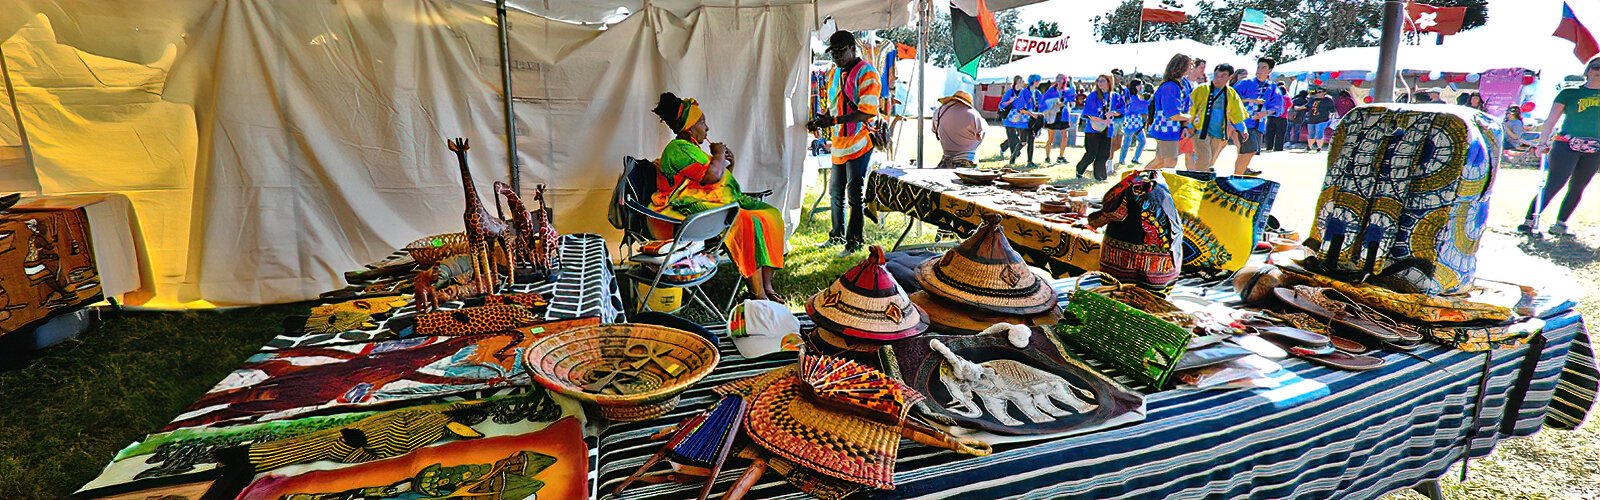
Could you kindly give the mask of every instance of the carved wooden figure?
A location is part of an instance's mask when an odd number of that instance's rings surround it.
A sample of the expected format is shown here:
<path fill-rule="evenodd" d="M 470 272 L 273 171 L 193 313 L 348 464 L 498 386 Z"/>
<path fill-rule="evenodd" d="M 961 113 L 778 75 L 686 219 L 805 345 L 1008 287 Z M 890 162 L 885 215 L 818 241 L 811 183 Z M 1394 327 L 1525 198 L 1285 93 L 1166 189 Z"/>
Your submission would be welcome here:
<path fill-rule="evenodd" d="M 491 250 L 491 245 L 498 245 L 506 256 L 508 273 L 508 285 L 514 285 L 515 266 L 513 254 L 513 231 L 505 221 L 486 211 L 477 194 L 465 154 L 469 148 L 467 139 L 458 138 L 447 142 L 449 149 L 457 155 L 463 185 L 466 207 L 463 216 L 465 232 L 474 261 L 475 279 L 483 289 L 491 291 L 498 290 L 495 281 L 497 277 Z"/>

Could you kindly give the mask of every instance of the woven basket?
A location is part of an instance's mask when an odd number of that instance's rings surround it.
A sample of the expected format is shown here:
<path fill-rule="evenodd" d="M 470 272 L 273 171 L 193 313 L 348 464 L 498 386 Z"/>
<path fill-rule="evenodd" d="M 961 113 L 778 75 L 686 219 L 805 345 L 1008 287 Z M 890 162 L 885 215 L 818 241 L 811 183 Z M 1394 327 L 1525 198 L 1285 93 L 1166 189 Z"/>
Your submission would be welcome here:
<path fill-rule="evenodd" d="M 1091 290 L 1076 289 L 1071 294 L 1066 309 L 1066 318 L 1055 326 L 1055 332 L 1062 339 L 1113 367 L 1119 372 L 1157 390 L 1164 389 L 1170 376 L 1186 350 L 1193 333 L 1189 330 Z"/>
<path fill-rule="evenodd" d="M 621 423 L 649 420 L 667 413 L 676 405 L 678 395 L 708 374 L 717 364 L 719 356 L 716 346 L 697 334 L 659 326 L 639 324 L 609 324 L 566 330 L 538 340 L 526 350 L 524 358 L 529 371 L 542 386 L 595 406 L 602 417 Z"/>
<path fill-rule="evenodd" d="M 422 238 L 412 242 L 401 249 L 407 252 L 420 267 L 431 267 L 449 256 L 468 253 L 470 249 L 465 234 L 460 232 L 435 235 Z"/>

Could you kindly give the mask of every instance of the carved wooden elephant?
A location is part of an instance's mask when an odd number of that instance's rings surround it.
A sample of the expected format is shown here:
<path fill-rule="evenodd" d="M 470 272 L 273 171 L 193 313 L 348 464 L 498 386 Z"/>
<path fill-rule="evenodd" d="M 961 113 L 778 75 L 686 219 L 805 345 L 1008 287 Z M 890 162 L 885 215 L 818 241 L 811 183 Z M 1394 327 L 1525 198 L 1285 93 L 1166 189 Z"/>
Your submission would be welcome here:
<path fill-rule="evenodd" d="M 1008 409 L 1013 404 L 1033 423 L 1044 423 L 1073 414 L 1056 406 L 1052 400 L 1062 402 L 1079 414 L 1091 412 L 1099 406 L 1080 398 L 1079 393 L 1092 399 L 1092 395 L 1075 387 L 1061 377 L 1014 360 L 1001 359 L 981 363 L 985 373 L 976 380 L 960 380 L 955 377 L 948 363 L 941 364 L 939 377 L 957 404 L 950 411 L 969 418 L 980 418 L 985 410 L 1002 424 L 1012 426 L 1024 424 L 1010 415 Z M 981 407 L 974 399 L 974 394 L 982 403 Z"/>

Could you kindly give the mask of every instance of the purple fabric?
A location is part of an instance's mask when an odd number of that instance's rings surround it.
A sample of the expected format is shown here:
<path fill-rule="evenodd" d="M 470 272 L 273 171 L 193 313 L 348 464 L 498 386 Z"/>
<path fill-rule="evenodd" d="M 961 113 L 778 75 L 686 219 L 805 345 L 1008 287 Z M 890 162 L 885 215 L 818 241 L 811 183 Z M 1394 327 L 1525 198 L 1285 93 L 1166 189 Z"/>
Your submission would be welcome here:
<path fill-rule="evenodd" d="M 1521 105 L 1522 84 L 1524 70 L 1520 68 L 1505 68 L 1486 71 L 1480 75 L 1480 91 L 1490 115 L 1500 118 L 1504 116 L 1508 107 Z"/>

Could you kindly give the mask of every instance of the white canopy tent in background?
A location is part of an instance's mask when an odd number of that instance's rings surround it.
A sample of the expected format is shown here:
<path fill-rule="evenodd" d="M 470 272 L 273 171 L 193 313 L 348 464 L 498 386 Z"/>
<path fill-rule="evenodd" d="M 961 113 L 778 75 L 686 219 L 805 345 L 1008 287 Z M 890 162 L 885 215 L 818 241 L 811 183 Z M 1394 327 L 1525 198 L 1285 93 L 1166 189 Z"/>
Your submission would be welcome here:
<path fill-rule="evenodd" d="M 507 179 L 494 4 L 476 0 L 349 0 L 310 2 L 259 0 L 15 0 L 0 12 L 0 41 L 17 107 L 0 100 L 0 124 L 0 190 L 58 194 L 113 191 L 127 194 L 136 205 L 157 277 L 157 306 L 269 303 L 302 300 L 342 284 L 341 274 L 424 235 L 459 230 L 462 196 L 459 177 L 444 139 L 468 136 L 479 198 L 486 200 L 490 181 Z M 715 139 L 732 145 L 742 159 L 735 175 L 750 190 L 773 189 L 780 209 L 798 208 L 801 187 L 792 173 L 803 165 L 809 38 L 816 21 L 831 15 L 847 30 L 902 25 L 911 21 L 911 0 L 513 0 L 509 31 L 522 186 L 547 183 L 562 232 L 611 232 L 604 215 L 624 155 L 655 158 L 670 134 L 649 111 L 662 90 L 700 98 Z M 585 23 L 617 19 L 619 6 L 632 14 L 610 26 L 552 20 L 532 12 Z M 25 131 L 32 164 L 17 159 Z"/>
<path fill-rule="evenodd" d="M 1109 73 L 1112 69 L 1149 74 L 1161 74 L 1172 55 L 1180 53 L 1207 60 L 1209 66 L 1214 67 L 1220 63 L 1229 63 L 1238 66 L 1252 62 L 1250 57 L 1237 54 L 1230 48 L 1205 44 L 1191 39 L 1182 39 L 1123 44 L 1106 44 L 1097 42 L 1075 43 L 1065 50 L 1049 54 L 1026 57 L 997 67 L 979 69 L 979 82 L 1003 81 L 1016 76 L 1039 75 L 1048 79 L 1058 74 L 1065 74 L 1077 79 L 1093 79 L 1096 75 Z"/>

